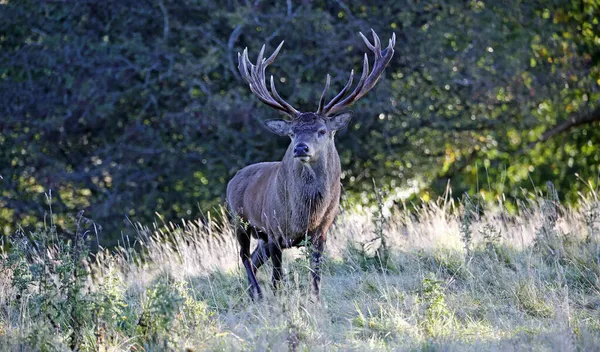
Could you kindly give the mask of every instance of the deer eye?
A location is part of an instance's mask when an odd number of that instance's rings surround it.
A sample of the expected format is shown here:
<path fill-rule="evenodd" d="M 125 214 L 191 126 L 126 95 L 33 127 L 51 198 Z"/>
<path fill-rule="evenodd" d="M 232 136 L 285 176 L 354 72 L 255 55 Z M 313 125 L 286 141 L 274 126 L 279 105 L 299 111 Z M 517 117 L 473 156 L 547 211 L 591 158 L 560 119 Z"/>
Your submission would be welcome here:
<path fill-rule="evenodd" d="M 326 130 L 322 129 L 318 131 L 318 135 L 320 136 L 324 136 L 327 132 Z"/>

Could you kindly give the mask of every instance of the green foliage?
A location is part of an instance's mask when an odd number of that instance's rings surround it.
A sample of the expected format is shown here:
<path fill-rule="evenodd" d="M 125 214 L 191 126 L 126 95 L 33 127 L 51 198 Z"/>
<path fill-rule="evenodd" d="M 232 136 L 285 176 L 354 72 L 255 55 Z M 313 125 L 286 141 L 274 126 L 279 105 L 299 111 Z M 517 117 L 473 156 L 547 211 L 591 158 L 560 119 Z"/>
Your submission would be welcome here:
<path fill-rule="evenodd" d="M 449 333 L 453 322 L 453 314 L 450 312 L 446 303 L 446 298 L 443 286 L 444 282 L 438 280 L 434 277 L 427 277 L 422 280 L 422 292 L 420 296 L 420 302 L 425 306 L 425 313 L 422 324 L 427 336 L 432 337 L 438 337 Z"/>
<path fill-rule="evenodd" d="M 269 51 L 285 38 L 285 47 L 267 74 L 278 77 L 278 91 L 299 110 L 314 111 L 327 73 L 332 73 L 332 90 L 341 89 L 351 69 L 359 69 L 365 49 L 356 33 L 373 27 L 385 40 L 395 31 L 398 37 L 397 51 L 378 87 L 363 98 L 347 131 L 341 131 L 337 142 L 342 162 L 344 187 L 351 202 L 375 203 L 371 179 L 393 198 L 409 191 L 431 199 L 445 190 L 449 178 L 457 194 L 477 191 L 482 178 L 494 186 L 483 192 L 491 196 L 506 192 L 508 202 L 523 189 L 552 178 L 560 197 L 574 203 L 589 181 L 598 188 L 600 50 L 596 1 L 577 2 L 455 1 L 340 2 L 161 1 L 44 2 L 11 0 L 0 3 L 0 180 L 0 232 L 12 234 L 19 224 L 30 230 L 43 222 L 43 194 L 54 189 L 53 205 L 59 214 L 73 214 L 82 209 L 104 228 L 102 245 L 115 244 L 129 219 L 150 222 L 158 211 L 167 219 L 196 218 L 202 210 L 223 202 L 225 183 L 240 168 L 253 162 L 279 160 L 288 141 L 268 134 L 258 122 L 276 115 L 253 97 L 236 70 L 236 55 L 247 46 L 252 57 L 265 42 Z M 56 218 L 57 227 L 66 227 L 67 215 Z M 575 172 L 584 182 L 573 182 Z"/>
<path fill-rule="evenodd" d="M 146 299 L 142 305 L 142 314 L 138 323 L 138 330 L 143 340 L 149 340 L 154 342 L 158 342 L 159 336 L 168 336 L 168 332 L 171 330 L 174 319 L 178 312 L 184 300 L 177 290 L 173 290 L 168 280 L 160 280 L 147 290 Z"/>
<path fill-rule="evenodd" d="M 526 313 L 536 317 L 542 317 L 547 318 L 552 316 L 553 312 L 551 307 L 547 305 L 544 298 L 540 293 L 535 285 L 528 281 L 519 284 L 516 288 L 515 295 L 520 306 Z"/>
<path fill-rule="evenodd" d="M 202 329 L 202 334 L 197 338 L 205 338 L 211 334 L 212 330 L 209 326 L 214 312 L 210 310 L 205 302 L 197 300 L 193 295 L 189 284 L 184 281 L 176 281 L 165 278 L 159 278 L 154 284 L 147 289 L 144 298 L 141 303 L 141 310 L 135 331 L 140 345 L 153 346 L 159 348 L 176 348 L 180 335 L 186 336 Z"/>
<path fill-rule="evenodd" d="M 510 256 L 509 250 L 502 242 L 503 239 L 501 231 L 494 225 L 490 223 L 486 223 L 479 231 L 482 236 L 486 254 L 490 256 L 494 260 L 504 264 L 509 268 L 515 269 L 514 264 L 511 259 L 511 254 Z"/>
<path fill-rule="evenodd" d="M 14 295 L 10 301 L 12 305 L 26 306 L 31 323 L 41 328 L 26 337 L 32 345 L 43 350 L 48 350 L 50 345 L 55 346 L 59 341 L 52 341 L 51 328 L 62 332 L 66 338 L 59 344 L 65 343 L 72 349 L 81 348 L 85 336 L 88 332 L 93 310 L 92 303 L 93 298 L 85 289 L 90 274 L 87 264 L 89 243 L 88 238 L 90 230 L 85 228 L 89 221 L 80 213 L 75 221 L 73 235 L 69 241 L 58 240 L 56 228 L 52 225 L 43 231 L 26 236 L 22 230 L 16 232 L 11 239 L 14 249 L 0 257 L 2 271 L 10 275 L 12 284 L 15 288 Z"/>
<path fill-rule="evenodd" d="M 125 284 L 121 277 L 116 267 L 116 263 L 112 263 L 103 277 L 102 282 L 98 284 L 98 289 L 95 293 L 94 298 L 94 311 L 97 321 L 97 332 L 101 340 L 114 340 L 117 336 L 110 336 L 110 330 L 106 331 L 106 327 L 116 326 L 120 330 L 127 333 L 134 333 L 137 324 L 135 312 L 131 306 L 127 303 L 127 296 L 124 288 Z"/>
<path fill-rule="evenodd" d="M 352 319 L 352 325 L 356 328 L 357 336 L 364 339 L 380 340 L 392 342 L 402 332 L 402 328 L 406 328 L 401 320 L 394 316 L 381 305 L 379 305 L 374 313 L 368 308 L 365 313 L 358 305 L 356 308 L 358 315 Z"/>

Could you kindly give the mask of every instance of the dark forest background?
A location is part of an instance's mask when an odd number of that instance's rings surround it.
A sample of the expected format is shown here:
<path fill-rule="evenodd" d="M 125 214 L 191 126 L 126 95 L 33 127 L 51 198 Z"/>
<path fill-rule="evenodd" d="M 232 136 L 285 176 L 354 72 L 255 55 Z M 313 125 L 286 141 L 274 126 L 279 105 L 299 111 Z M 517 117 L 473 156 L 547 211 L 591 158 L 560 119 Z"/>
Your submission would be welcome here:
<path fill-rule="evenodd" d="M 480 191 L 490 198 L 502 195 L 508 200 L 552 180 L 562 200 L 573 201 L 588 184 L 597 185 L 600 161 L 600 9 L 598 1 L 264 1 L 152 0 L 60 1 L 0 0 L 0 231 L 7 236 L 18 227 L 40 227 L 49 211 L 47 198 L 51 189 L 52 208 L 60 227 L 69 216 L 81 210 L 104 228 L 101 244 L 112 244 L 131 221 L 152 222 L 158 212 L 165 220 L 192 219 L 223 203 L 226 183 L 237 170 L 250 163 L 281 159 L 289 140 L 267 133 L 260 122 L 277 115 L 253 97 L 237 71 L 237 53 L 247 47 L 254 60 L 264 42 L 269 53 L 284 39 L 284 48 L 268 73 L 277 77 L 279 94 L 302 111 L 315 111 L 328 72 L 332 75 L 332 90 L 341 90 L 352 68 L 359 74 L 365 48 L 358 34 L 373 28 L 386 44 L 393 31 L 397 36 L 396 53 L 377 87 L 353 107 L 354 117 L 348 129 L 338 134 L 337 145 L 343 163 L 345 196 L 356 205 L 373 200 L 373 180 L 392 198 L 411 190 L 413 197 L 433 198 L 443 193 L 449 180 L 455 195 Z"/>

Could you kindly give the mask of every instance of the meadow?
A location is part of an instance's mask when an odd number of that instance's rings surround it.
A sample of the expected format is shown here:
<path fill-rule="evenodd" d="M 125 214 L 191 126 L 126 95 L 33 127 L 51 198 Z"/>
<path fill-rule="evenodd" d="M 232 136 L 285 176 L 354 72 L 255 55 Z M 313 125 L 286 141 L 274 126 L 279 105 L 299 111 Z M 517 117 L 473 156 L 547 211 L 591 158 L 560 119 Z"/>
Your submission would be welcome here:
<path fill-rule="evenodd" d="M 247 351 L 405 351 L 508 351 L 535 350 L 584 351 L 600 350 L 600 202 L 592 189 L 574 207 L 562 207 L 555 194 L 527 193 L 516 203 L 516 210 L 508 212 L 503 199 L 487 201 L 480 196 L 454 201 L 449 196 L 412 206 L 399 204 L 358 211 L 346 204 L 328 238 L 320 301 L 310 293 L 307 249 L 295 249 L 284 252 L 285 283 L 277 293 L 270 290 L 270 266 L 264 266 L 258 275 L 267 296 L 260 302 L 251 302 L 246 292 L 246 278 L 230 226 L 222 209 L 197 221 L 163 222 L 159 219 L 152 227 L 136 224 L 138 239 L 122 238 L 120 247 L 87 255 L 87 238 L 95 229 L 83 216 L 75 217 L 69 242 L 60 239 L 68 234 L 57 233 L 49 213 L 46 227 L 35 233 L 16 232 L 10 239 L 11 250 L 2 253 L 0 272 L 0 350 L 7 351 L 166 351 L 234 350 Z"/>
<path fill-rule="evenodd" d="M 513 350 L 600 351 L 600 1 L 460 1 L 426 0 L 374 1 L 353 0 L 273 1 L 162 0 L 54 1 L 0 0 L 0 351 L 509 351 Z M 343 193 L 339 216 L 328 235 L 320 300 L 310 292 L 309 248 L 284 251 L 285 282 L 276 293 L 270 287 L 270 265 L 258 271 L 265 298 L 253 303 L 247 293 L 247 281 L 224 202 L 228 183 L 241 168 L 259 162 L 280 160 L 290 141 L 269 133 L 262 123 L 279 116 L 252 93 L 276 93 L 298 109 L 341 119 L 342 106 L 361 98 L 347 127 L 335 135 Z M 272 52 L 285 41 L 276 60 L 248 85 L 246 59 Z M 382 60 L 359 36 L 373 29 L 384 42 L 396 37 L 395 55 Z M 359 83 L 364 71 L 377 72 Z M 319 99 L 325 83 L 331 91 Z M 294 111 L 278 103 L 291 116 Z"/>

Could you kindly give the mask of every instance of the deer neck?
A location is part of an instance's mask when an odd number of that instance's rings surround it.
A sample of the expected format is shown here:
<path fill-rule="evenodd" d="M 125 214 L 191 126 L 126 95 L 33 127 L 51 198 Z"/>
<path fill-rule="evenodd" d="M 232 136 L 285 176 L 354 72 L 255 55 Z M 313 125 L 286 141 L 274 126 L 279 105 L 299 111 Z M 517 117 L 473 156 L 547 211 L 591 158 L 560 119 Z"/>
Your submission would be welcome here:
<path fill-rule="evenodd" d="M 293 158 L 293 147 L 288 148 L 285 156 L 281 163 L 277 178 L 279 204 L 285 208 L 289 221 L 286 226 L 288 235 L 293 239 L 297 236 L 303 236 L 307 231 L 311 231 L 318 227 L 332 203 L 338 201 L 339 193 L 341 168 L 338 154 L 332 140 L 330 145 L 324 150 L 317 160 L 310 163 L 303 163 Z"/>
<path fill-rule="evenodd" d="M 293 158 L 293 148 L 289 147 L 282 162 L 278 182 L 282 188 L 281 196 L 286 198 L 285 203 L 289 204 L 292 209 L 309 209 L 313 213 L 320 213 L 319 209 L 328 207 L 331 200 L 331 195 L 340 193 L 334 190 L 335 187 L 340 187 L 340 178 L 341 168 L 338 154 L 332 140 L 331 143 L 322 153 L 317 159 L 309 163 L 304 163 Z"/>

